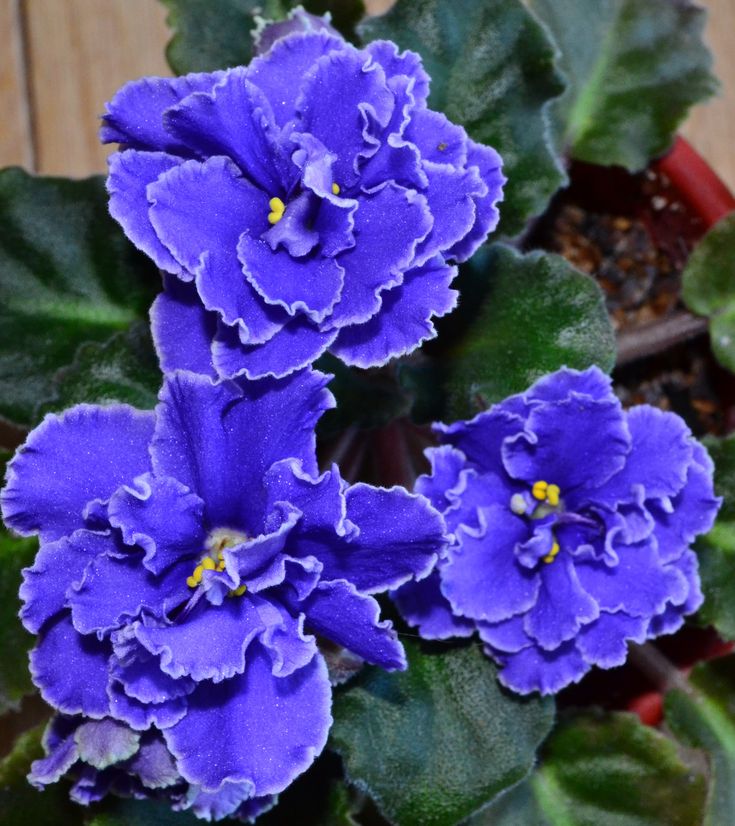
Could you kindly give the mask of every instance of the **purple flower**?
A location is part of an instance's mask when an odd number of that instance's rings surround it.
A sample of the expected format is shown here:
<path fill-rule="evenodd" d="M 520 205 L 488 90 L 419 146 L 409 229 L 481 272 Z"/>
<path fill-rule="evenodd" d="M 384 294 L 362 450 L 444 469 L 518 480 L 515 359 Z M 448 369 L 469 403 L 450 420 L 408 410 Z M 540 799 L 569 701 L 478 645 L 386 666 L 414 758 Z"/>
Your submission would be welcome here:
<path fill-rule="evenodd" d="M 500 680 L 513 691 L 552 693 L 579 679 L 593 666 L 612 668 L 625 662 L 628 641 L 638 642 L 675 631 L 702 602 L 696 554 L 689 548 L 695 537 L 711 528 L 721 500 L 714 496 L 711 458 L 678 416 L 646 405 L 624 411 L 610 389 L 610 379 L 595 367 L 582 372 L 563 369 L 538 381 L 526 393 L 509 398 L 471 420 L 436 426 L 443 445 L 429 451 L 432 473 L 419 479 L 416 486 L 444 515 L 454 541 L 429 578 L 400 588 L 396 596 L 400 611 L 430 639 L 479 634 L 489 655 L 501 665 Z"/>
<path fill-rule="evenodd" d="M 330 724 L 331 693 L 327 669 L 314 635 L 321 636 L 388 670 L 405 668 L 404 652 L 390 623 L 381 621 L 374 594 L 428 573 L 445 543 L 443 520 L 421 495 L 358 484 L 346 486 L 335 467 L 319 476 L 315 456 L 314 424 L 333 403 L 323 375 L 303 370 L 286 380 L 214 384 L 205 376 L 182 372 L 167 376 L 156 412 L 141 412 L 123 405 L 74 407 L 60 416 L 48 415 L 10 465 L 1 505 L 6 523 L 21 534 L 40 534 L 41 546 L 33 567 L 24 571 L 22 620 L 40 638 L 31 656 L 31 672 L 45 700 L 76 724 L 106 720 L 111 728 L 150 733 L 169 750 L 181 781 L 202 793 L 198 807 L 223 805 L 221 794 L 234 805 L 277 794 L 308 766 L 324 746 Z"/>
<path fill-rule="evenodd" d="M 124 149 L 110 158 L 110 210 L 134 244 L 147 253 L 168 276 L 152 311 L 153 331 L 164 370 L 185 369 L 222 377 L 281 377 L 311 363 L 328 350 L 348 364 L 369 368 L 409 352 L 436 333 L 431 318 L 449 313 L 457 301 L 451 286 L 457 263 L 468 259 L 496 225 L 503 178 L 498 153 L 469 139 L 463 129 L 427 107 L 429 80 L 416 53 L 399 51 L 390 41 L 375 41 L 360 51 L 326 29 L 279 35 L 269 50 L 246 67 L 176 78 L 145 78 L 124 86 L 108 105 L 101 134 L 103 142 L 119 142 Z"/>

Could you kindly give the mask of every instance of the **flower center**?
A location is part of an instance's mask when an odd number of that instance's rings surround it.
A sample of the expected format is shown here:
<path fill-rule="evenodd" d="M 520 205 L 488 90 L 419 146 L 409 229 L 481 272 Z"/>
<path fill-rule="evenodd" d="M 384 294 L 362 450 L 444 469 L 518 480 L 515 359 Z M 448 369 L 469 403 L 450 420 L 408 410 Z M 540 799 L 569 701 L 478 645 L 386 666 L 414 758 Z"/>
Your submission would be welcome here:
<path fill-rule="evenodd" d="M 224 557 L 224 550 L 241 544 L 250 538 L 245 534 L 232 529 L 218 528 L 211 532 L 205 542 L 206 553 L 195 567 L 192 573 L 185 581 L 190 588 L 197 588 L 201 583 L 206 570 L 222 572 L 226 570 L 226 563 Z M 231 596 L 242 596 L 248 588 L 243 584 L 229 592 Z"/>
<path fill-rule="evenodd" d="M 339 195 L 341 190 L 340 186 L 336 183 L 332 183 L 331 189 L 333 194 L 337 197 Z"/>
<path fill-rule="evenodd" d="M 527 493 L 517 493 L 512 496 L 510 502 L 510 508 L 513 513 L 519 516 L 526 516 L 533 520 L 539 520 L 551 514 L 563 511 L 564 504 L 560 496 L 561 491 L 558 485 L 549 483 L 543 480 L 539 480 L 532 485 L 530 498 Z M 548 564 L 554 561 L 560 550 L 560 547 L 552 533 L 552 546 L 548 553 L 542 557 L 543 562 Z"/>
<path fill-rule="evenodd" d="M 277 224 L 283 216 L 285 211 L 285 205 L 282 199 L 278 197 L 270 198 L 269 205 L 271 211 L 268 216 L 269 223 L 273 225 Z"/>

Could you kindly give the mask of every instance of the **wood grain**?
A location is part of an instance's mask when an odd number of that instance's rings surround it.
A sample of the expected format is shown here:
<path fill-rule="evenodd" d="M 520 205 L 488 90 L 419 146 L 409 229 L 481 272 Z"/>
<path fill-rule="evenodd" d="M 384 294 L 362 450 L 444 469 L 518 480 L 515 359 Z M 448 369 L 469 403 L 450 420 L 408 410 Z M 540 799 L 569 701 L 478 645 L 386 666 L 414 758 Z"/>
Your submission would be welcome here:
<path fill-rule="evenodd" d="M 0 167 L 18 162 L 32 169 L 35 154 L 39 172 L 77 176 L 103 171 L 106 150 L 97 144 L 98 117 L 107 99 L 126 81 L 147 74 L 170 74 L 162 52 L 170 35 L 165 24 L 165 8 L 156 0 L 0 0 L 0 105 L 5 116 L 0 131 Z M 735 16 L 735 0 L 703 0 L 711 13 L 706 36 L 715 53 L 715 70 L 722 82 L 722 93 L 716 100 L 696 108 L 682 131 L 735 191 Z M 371 12 L 380 13 L 390 6 L 394 0 L 366 0 Z M 27 49 L 23 51 L 23 18 Z"/>
<path fill-rule="evenodd" d="M 722 85 L 720 93 L 715 99 L 694 109 L 682 131 L 687 138 L 718 173 L 726 184 L 735 192 L 735 41 L 735 0 L 706 0 L 702 4 L 708 9 L 709 18 L 705 36 L 715 58 L 714 70 Z"/>
<path fill-rule="evenodd" d="M 0 165 L 5 166 L 18 164 L 33 169 L 34 158 L 31 128 L 31 114 L 27 92 L 23 48 L 23 30 L 21 17 L 20 0 L 0 0 L 0 111 L 4 114 L 0 128 Z"/>
<path fill-rule="evenodd" d="M 80 176 L 104 170 L 106 156 L 110 150 L 101 146 L 97 138 L 98 120 L 105 103 L 119 87 L 129 80 L 145 75 L 171 75 L 162 52 L 168 37 L 163 6 L 153 0 L 24 0 L 28 38 L 28 55 L 38 172 L 71 176 Z"/>

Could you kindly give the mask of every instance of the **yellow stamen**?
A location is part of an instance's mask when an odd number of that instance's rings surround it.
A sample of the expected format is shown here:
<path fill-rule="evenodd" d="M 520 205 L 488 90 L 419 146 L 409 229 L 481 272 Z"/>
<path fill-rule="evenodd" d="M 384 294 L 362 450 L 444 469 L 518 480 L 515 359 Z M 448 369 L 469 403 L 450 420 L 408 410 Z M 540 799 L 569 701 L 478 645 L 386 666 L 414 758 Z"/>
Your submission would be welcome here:
<path fill-rule="evenodd" d="M 241 596 L 246 592 L 247 586 L 243 584 L 237 588 L 232 590 L 229 595 L 232 597 L 237 597 Z"/>
<path fill-rule="evenodd" d="M 549 504 L 550 505 L 555 507 L 558 506 L 560 499 L 560 488 L 554 484 L 549 484 L 547 490 L 546 495 L 546 499 Z"/>
<path fill-rule="evenodd" d="M 559 544 L 554 540 L 551 550 L 547 556 L 543 557 L 543 561 L 548 564 L 554 561 L 560 550 Z"/>
<path fill-rule="evenodd" d="M 210 557 L 206 557 L 202 559 L 202 566 L 204 570 L 215 570 L 216 566 L 214 560 Z"/>
<path fill-rule="evenodd" d="M 186 580 L 186 584 L 191 588 L 196 588 L 198 584 L 197 580 L 192 576 L 188 576 Z"/>
<path fill-rule="evenodd" d="M 541 501 L 545 501 L 548 487 L 548 483 L 540 480 L 535 483 L 532 488 L 532 493 L 533 497 Z"/>
<path fill-rule="evenodd" d="M 279 197 L 270 198 L 269 205 L 271 211 L 268 216 L 268 220 L 273 226 L 280 221 L 285 211 L 285 204 Z"/>
<path fill-rule="evenodd" d="M 332 187 L 331 188 L 334 195 L 339 195 L 341 190 L 339 185 L 336 183 L 332 183 Z"/>

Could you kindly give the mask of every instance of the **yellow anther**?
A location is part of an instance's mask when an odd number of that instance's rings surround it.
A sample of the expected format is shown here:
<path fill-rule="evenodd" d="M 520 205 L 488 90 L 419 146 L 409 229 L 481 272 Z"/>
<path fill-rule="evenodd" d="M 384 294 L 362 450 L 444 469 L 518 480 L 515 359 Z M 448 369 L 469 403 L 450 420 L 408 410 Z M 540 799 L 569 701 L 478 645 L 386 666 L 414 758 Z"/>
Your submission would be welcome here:
<path fill-rule="evenodd" d="M 237 588 L 230 591 L 230 596 L 234 597 L 238 597 L 243 595 L 247 591 L 247 586 L 243 584 Z"/>
<path fill-rule="evenodd" d="M 198 584 L 198 582 L 193 576 L 189 576 L 186 580 L 186 584 L 191 588 L 196 588 Z"/>
<path fill-rule="evenodd" d="M 285 204 L 279 197 L 270 198 L 269 205 L 271 211 L 268 216 L 268 220 L 273 226 L 280 221 L 285 211 Z"/>
<path fill-rule="evenodd" d="M 548 555 L 543 558 L 543 561 L 548 564 L 554 561 L 560 550 L 559 544 L 555 540 Z"/>
<path fill-rule="evenodd" d="M 214 560 L 210 557 L 205 557 L 202 561 L 202 566 L 204 570 L 215 570 L 216 566 Z"/>
<path fill-rule="evenodd" d="M 546 498 L 548 486 L 548 483 L 540 480 L 535 483 L 532 488 L 532 493 L 533 497 L 543 502 Z"/>
<path fill-rule="evenodd" d="M 339 185 L 336 183 L 332 183 L 332 187 L 331 188 L 334 195 L 339 195 L 341 190 Z"/>
<path fill-rule="evenodd" d="M 193 576 L 197 583 L 201 582 L 204 568 L 202 564 L 198 564 L 194 570 Z"/>
<path fill-rule="evenodd" d="M 226 564 L 223 560 L 218 563 L 216 570 L 219 571 L 224 571 L 226 568 Z"/>
<path fill-rule="evenodd" d="M 547 488 L 546 495 L 546 499 L 549 504 L 550 505 L 555 507 L 558 506 L 560 498 L 560 488 L 554 484 L 550 484 Z"/>

